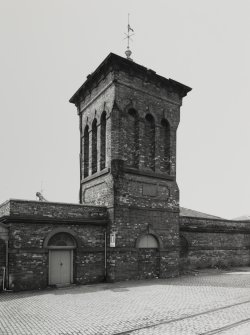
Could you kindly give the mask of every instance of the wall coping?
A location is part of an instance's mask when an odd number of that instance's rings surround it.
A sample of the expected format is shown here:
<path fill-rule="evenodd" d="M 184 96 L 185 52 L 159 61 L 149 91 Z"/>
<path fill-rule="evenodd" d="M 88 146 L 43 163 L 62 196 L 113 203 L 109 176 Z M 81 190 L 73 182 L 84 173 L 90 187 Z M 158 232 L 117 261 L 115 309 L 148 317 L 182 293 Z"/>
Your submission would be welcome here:
<path fill-rule="evenodd" d="M 43 205 L 50 204 L 55 204 L 69 206 L 89 207 L 97 208 L 101 208 L 106 209 L 106 207 L 104 206 L 90 205 L 86 204 L 74 203 L 61 202 L 51 201 L 42 201 L 36 200 L 20 199 L 10 198 L 10 199 L 0 204 L 0 208 L 8 203 L 14 202 L 19 203 L 38 203 Z"/>

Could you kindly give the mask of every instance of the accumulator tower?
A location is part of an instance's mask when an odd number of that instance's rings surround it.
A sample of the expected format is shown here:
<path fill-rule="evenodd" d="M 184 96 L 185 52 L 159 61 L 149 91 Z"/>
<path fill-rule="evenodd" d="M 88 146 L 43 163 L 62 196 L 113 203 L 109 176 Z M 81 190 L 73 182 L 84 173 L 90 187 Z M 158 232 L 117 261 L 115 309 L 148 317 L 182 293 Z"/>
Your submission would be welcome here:
<path fill-rule="evenodd" d="M 120 56 L 111 53 L 87 79 L 69 101 L 77 106 L 80 123 L 81 148 L 80 153 L 80 203 L 94 205 L 106 206 L 109 212 L 110 220 L 107 231 L 108 241 L 107 275 L 109 280 L 116 280 L 159 277 L 163 278 L 178 275 L 179 261 L 179 192 L 176 180 L 176 132 L 179 122 L 182 99 L 192 89 L 171 79 L 167 79 L 158 75 L 153 71 Z"/>

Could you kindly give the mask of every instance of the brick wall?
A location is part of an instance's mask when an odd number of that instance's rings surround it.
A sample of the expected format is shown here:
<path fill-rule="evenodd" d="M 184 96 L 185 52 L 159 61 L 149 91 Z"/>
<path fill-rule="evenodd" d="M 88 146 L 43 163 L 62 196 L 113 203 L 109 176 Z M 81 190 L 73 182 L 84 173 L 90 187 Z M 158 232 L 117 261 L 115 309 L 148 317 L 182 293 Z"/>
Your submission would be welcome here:
<path fill-rule="evenodd" d="M 9 209 L 7 215 L 14 217 L 20 217 L 24 216 L 31 217 L 44 217 L 54 219 L 92 219 L 90 218 L 99 219 L 103 219 L 107 218 L 107 213 L 106 208 L 99 206 L 84 206 L 77 204 L 50 202 L 33 201 L 12 199 L 6 203 L 0 206 L 0 218 L 1 216 L 1 208 L 8 206 Z"/>
<path fill-rule="evenodd" d="M 245 266 L 250 265 L 250 223 L 244 222 L 224 220 L 209 219 L 185 217 L 180 217 L 180 232 L 185 241 L 182 246 L 181 259 L 181 269 L 217 267 L 240 266 Z"/>
<path fill-rule="evenodd" d="M 34 223 L 30 224 L 17 222 L 10 223 L 9 248 L 9 263 L 10 287 L 15 290 L 36 289 L 48 287 L 48 270 L 49 264 L 48 253 L 48 249 L 44 248 L 44 241 L 48 234 L 58 228 L 68 229 L 77 238 L 77 247 L 74 251 L 74 283 L 80 283 L 82 284 L 92 282 L 103 281 L 105 277 L 104 260 L 104 240 L 105 226 L 101 226 L 88 224 L 61 224 L 60 222 L 51 224 L 47 223 L 39 224 Z"/>

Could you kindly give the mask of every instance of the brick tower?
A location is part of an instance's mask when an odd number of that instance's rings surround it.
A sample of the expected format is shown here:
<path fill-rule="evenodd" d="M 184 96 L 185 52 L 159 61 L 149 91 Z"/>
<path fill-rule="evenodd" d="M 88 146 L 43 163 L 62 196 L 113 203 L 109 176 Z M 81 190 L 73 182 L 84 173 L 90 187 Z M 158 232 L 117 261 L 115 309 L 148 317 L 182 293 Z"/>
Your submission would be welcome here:
<path fill-rule="evenodd" d="M 179 122 L 182 99 L 192 89 L 171 79 L 167 79 L 158 75 L 153 71 L 122 57 L 111 53 L 87 79 L 69 101 L 77 106 L 80 123 L 81 146 L 80 155 L 80 203 L 94 205 L 106 206 L 109 212 L 110 222 L 107 231 L 108 242 L 107 259 L 107 275 L 109 280 L 116 280 L 159 277 L 163 278 L 178 275 L 179 259 L 179 192 L 176 180 L 176 132 Z"/>

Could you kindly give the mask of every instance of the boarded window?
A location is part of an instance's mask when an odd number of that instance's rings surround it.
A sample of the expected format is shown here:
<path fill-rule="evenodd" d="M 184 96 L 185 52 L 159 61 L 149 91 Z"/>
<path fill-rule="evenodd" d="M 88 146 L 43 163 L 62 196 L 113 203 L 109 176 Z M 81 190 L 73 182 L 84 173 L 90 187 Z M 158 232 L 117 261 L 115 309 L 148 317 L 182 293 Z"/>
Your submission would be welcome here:
<path fill-rule="evenodd" d="M 147 114 L 145 118 L 144 138 L 144 145 L 145 163 L 145 167 L 150 169 L 155 170 L 155 124 L 153 116 L 151 114 Z"/>
<path fill-rule="evenodd" d="M 135 168 L 138 168 L 139 162 L 139 127 L 138 116 L 137 112 L 133 109 L 129 109 L 127 117 L 126 132 L 127 136 L 126 140 L 127 144 L 127 155 L 126 159 L 127 165 L 131 166 Z"/>
<path fill-rule="evenodd" d="M 96 173 L 97 171 L 97 122 L 95 118 L 92 124 L 92 174 Z"/>
<path fill-rule="evenodd" d="M 158 248 L 158 242 L 156 238 L 152 235 L 150 233 L 139 238 L 138 245 L 137 243 L 137 248 Z"/>
<path fill-rule="evenodd" d="M 161 135 L 160 142 L 160 170 L 169 174 L 170 174 L 170 127 L 169 122 L 165 119 L 164 118 L 161 122 L 160 135 Z"/>
<path fill-rule="evenodd" d="M 100 153 L 101 151 L 101 156 L 100 169 L 103 170 L 106 166 L 106 113 L 105 110 L 102 114 L 101 119 L 101 148 Z"/>
<path fill-rule="evenodd" d="M 90 127 L 86 126 L 84 132 L 84 143 L 83 148 L 84 146 L 84 177 L 87 177 L 89 174 L 89 128 Z"/>

